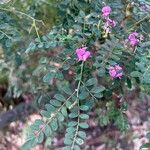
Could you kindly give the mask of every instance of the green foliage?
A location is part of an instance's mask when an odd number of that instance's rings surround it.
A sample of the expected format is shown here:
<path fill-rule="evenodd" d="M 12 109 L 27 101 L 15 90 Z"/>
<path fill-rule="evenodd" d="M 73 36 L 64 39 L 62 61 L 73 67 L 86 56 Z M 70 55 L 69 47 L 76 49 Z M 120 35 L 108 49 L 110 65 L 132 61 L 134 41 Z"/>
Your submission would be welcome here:
<path fill-rule="evenodd" d="M 143 145 L 139 148 L 142 149 L 149 149 L 150 147 L 150 143 L 146 143 L 142 144 Z M 149 133 L 148 132 L 146 136 L 149 140 L 150 138 L 150 132 Z"/>
<path fill-rule="evenodd" d="M 114 123 L 122 132 L 126 132 L 128 128 L 128 121 L 125 115 L 122 110 L 122 108 L 118 109 L 113 102 L 109 102 L 105 105 L 107 106 L 105 112 L 103 109 L 97 110 L 98 115 L 99 114 L 98 118 L 96 118 L 101 126 L 105 126 L 109 124 L 111 123 L 109 122 L 114 122 Z"/>
<path fill-rule="evenodd" d="M 127 131 L 128 127 L 128 122 L 124 112 L 127 108 L 126 103 L 122 104 L 114 99 L 113 94 L 120 96 L 124 95 L 124 88 L 133 88 L 138 85 L 142 92 L 150 92 L 149 86 L 150 84 L 150 50 L 149 52 L 150 45 L 149 26 L 149 11 L 141 9 L 141 0 L 132 1 L 110 0 L 105 3 L 100 0 L 47 0 L 28 0 L 18 1 L 6 3 L 0 6 L 0 40 L 2 48 L 0 48 L 0 60 L 5 60 L 0 62 L 0 71 L 8 74 L 8 78 L 12 81 L 9 93 L 16 93 L 13 95 L 19 95 L 23 92 L 31 92 L 34 96 L 42 110 L 40 112 L 42 119 L 34 122 L 30 127 L 26 142 L 22 147 L 23 150 L 28 149 L 46 140 L 47 142 L 52 141 L 55 134 L 62 126 L 66 127 L 66 131 L 64 141 L 64 150 L 81 150 L 80 145 L 85 144 L 86 134 L 86 130 L 89 126 L 86 121 L 90 118 L 88 111 L 96 112 L 96 119 L 100 125 L 108 125 L 112 123 L 118 127 L 122 131 Z M 106 20 L 102 17 L 101 10 L 104 5 L 108 5 L 113 9 L 109 17 L 117 22 L 115 27 L 110 27 L 109 32 L 104 31 Z M 85 61 L 78 61 L 74 50 L 81 47 L 87 47 L 92 56 Z M 123 68 L 123 74 L 122 78 L 112 78 L 109 74 L 109 67 L 118 64 Z M 130 33 L 135 31 L 144 36 L 144 40 L 139 40 L 135 47 L 130 46 L 129 41 L 126 42 Z M 149 8 L 150 3 L 145 0 L 143 3 Z M 13 76 L 19 80 L 11 80 Z M 51 22 L 55 22 L 55 25 Z"/>

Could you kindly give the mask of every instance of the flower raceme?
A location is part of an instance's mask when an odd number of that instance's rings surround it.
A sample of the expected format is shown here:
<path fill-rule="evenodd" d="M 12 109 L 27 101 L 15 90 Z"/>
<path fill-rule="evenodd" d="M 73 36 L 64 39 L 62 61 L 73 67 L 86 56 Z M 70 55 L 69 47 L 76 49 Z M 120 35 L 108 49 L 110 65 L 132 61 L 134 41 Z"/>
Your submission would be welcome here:
<path fill-rule="evenodd" d="M 79 61 L 86 61 L 91 55 L 92 54 L 88 51 L 86 51 L 87 49 L 87 47 L 84 47 L 76 49 L 76 53 Z"/>
<path fill-rule="evenodd" d="M 105 17 L 106 17 L 110 14 L 111 10 L 110 6 L 104 6 L 102 9 L 102 16 Z"/>
<path fill-rule="evenodd" d="M 112 28 L 116 26 L 116 22 L 109 17 L 110 12 L 111 14 L 111 10 L 110 6 L 104 6 L 101 11 L 102 11 L 102 15 L 105 21 L 105 23 L 103 28 L 105 32 L 106 33 L 110 33 L 110 28 Z"/>
<path fill-rule="evenodd" d="M 123 76 L 123 72 L 122 67 L 121 67 L 118 65 L 113 65 L 115 66 L 110 66 L 109 69 L 109 73 L 112 78 L 121 78 Z"/>

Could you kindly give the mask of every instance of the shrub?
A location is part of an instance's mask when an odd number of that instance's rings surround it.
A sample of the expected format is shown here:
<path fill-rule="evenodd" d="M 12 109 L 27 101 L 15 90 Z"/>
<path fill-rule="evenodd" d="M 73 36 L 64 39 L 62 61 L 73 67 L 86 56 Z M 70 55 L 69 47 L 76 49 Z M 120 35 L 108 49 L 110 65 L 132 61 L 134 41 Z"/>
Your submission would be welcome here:
<path fill-rule="evenodd" d="M 66 132 L 64 138 L 65 150 L 78 150 L 83 143 L 86 136 L 86 130 L 89 126 L 87 122 L 89 118 L 89 111 L 96 112 L 96 119 L 102 125 L 106 125 L 112 122 L 122 131 L 126 131 L 129 127 L 125 112 L 127 108 L 127 103 L 124 97 L 124 93 L 125 89 L 132 89 L 136 87 L 140 88 L 142 92 L 149 92 L 150 76 L 150 63 L 149 59 L 150 55 L 149 48 L 150 48 L 149 25 L 149 11 L 150 3 L 146 1 L 135 0 L 135 1 L 110 0 L 104 3 L 100 0 L 67 0 L 59 1 L 52 3 L 57 10 L 56 24 L 49 31 L 45 30 L 43 21 L 34 18 L 38 17 L 39 6 L 45 7 L 46 0 L 41 3 L 37 1 L 28 7 L 22 6 L 23 10 L 31 12 L 31 14 L 27 14 L 15 8 L 0 7 L 1 12 L 0 16 L 2 17 L 0 32 L 1 32 L 0 38 L 4 49 L 5 57 L 9 61 L 15 63 L 16 68 L 34 57 L 38 64 L 31 67 L 28 63 L 28 67 L 32 69 L 28 72 L 34 76 L 25 79 L 33 81 L 30 85 L 31 91 L 34 94 L 39 106 L 44 105 L 44 109 L 40 110 L 43 120 L 37 120 L 30 126 L 30 130 L 25 143 L 22 148 L 24 150 L 33 147 L 37 144 L 43 142 L 44 138 L 53 138 L 55 132 L 59 130 L 62 126 L 66 128 Z M 37 34 L 28 34 L 28 27 L 33 32 Z M 44 99 L 48 100 L 46 104 L 42 104 Z M 24 22 L 18 24 L 18 18 Z M 30 6 L 35 5 L 35 10 Z M 53 94 L 49 93 L 54 90 Z M 8 32 L 7 35 L 4 31 Z"/>

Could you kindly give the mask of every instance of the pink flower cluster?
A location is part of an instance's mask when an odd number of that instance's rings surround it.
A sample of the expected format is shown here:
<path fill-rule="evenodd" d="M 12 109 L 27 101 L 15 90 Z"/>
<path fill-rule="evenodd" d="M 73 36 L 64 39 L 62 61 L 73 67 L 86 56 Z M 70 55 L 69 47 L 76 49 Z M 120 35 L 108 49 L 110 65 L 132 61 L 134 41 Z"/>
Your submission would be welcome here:
<path fill-rule="evenodd" d="M 129 42 L 132 47 L 135 47 L 139 42 L 139 41 L 144 39 L 143 35 L 140 35 L 140 38 L 139 35 L 137 32 L 133 32 L 129 34 L 128 39 Z"/>
<path fill-rule="evenodd" d="M 137 32 L 133 32 L 129 34 L 128 39 L 131 46 L 134 47 L 138 44 L 139 41 L 137 37 L 138 35 L 138 33 Z"/>
<path fill-rule="evenodd" d="M 76 53 L 79 61 L 86 61 L 91 55 L 92 54 L 88 51 L 86 51 L 87 49 L 87 47 L 84 47 L 76 49 Z"/>
<path fill-rule="evenodd" d="M 104 27 L 103 27 L 105 32 L 108 33 L 110 32 L 110 28 L 115 27 L 116 26 L 116 22 L 113 20 L 109 18 L 109 14 L 111 13 L 111 9 L 110 6 L 104 6 L 102 9 L 102 15 L 105 20 L 105 22 Z"/>
<path fill-rule="evenodd" d="M 102 16 L 105 17 L 106 17 L 110 14 L 111 10 L 110 6 L 104 6 L 102 9 Z"/>
<path fill-rule="evenodd" d="M 109 73 L 112 78 L 121 78 L 123 75 L 123 71 L 122 67 L 121 67 L 118 65 L 113 65 L 115 66 L 110 66 L 109 69 Z"/>

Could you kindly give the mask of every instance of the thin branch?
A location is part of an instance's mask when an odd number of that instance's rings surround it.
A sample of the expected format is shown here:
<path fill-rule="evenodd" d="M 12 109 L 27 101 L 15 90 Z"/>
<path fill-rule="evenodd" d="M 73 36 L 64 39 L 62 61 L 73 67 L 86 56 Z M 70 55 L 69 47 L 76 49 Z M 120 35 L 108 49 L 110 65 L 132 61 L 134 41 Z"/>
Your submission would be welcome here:
<path fill-rule="evenodd" d="M 17 14 L 19 14 L 28 18 L 32 20 L 32 24 L 30 29 L 29 32 L 29 34 L 34 26 L 38 39 L 39 38 L 40 39 L 39 33 L 38 30 L 36 23 L 36 22 L 41 23 L 42 23 L 43 26 L 45 26 L 44 22 L 42 20 L 36 19 L 29 15 L 21 11 L 16 10 L 14 7 L 13 7 L 9 9 L 0 7 L 0 11 L 1 10 L 14 13 Z"/>
<path fill-rule="evenodd" d="M 7 38 L 12 39 L 11 37 L 1 30 L 0 31 L 0 32 L 6 36 Z"/>
<path fill-rule="evenodd" d="M 133 25 L 129 27 L 130 28 L 126 31 L 128 32 L 132 30 L 138 25 L 150 16 L 146 16 L 140 20 Z"/>
<path fill-rule="evenodd" d="M 82 78 L 83 74 L 84 62 L 85 61 L 82 61 L 81 68 L 80 77 L 76 91 L 77 93 L 77 98 L 78 112 L 78 116 L 76 129 L 75 133 L 71 147 L 71 150 L 75 149 L 74 148 L 75 143 L 79 129 L 80 117 L 79 118 L 80 112 L 79 99 L 79 92 Z"/>

